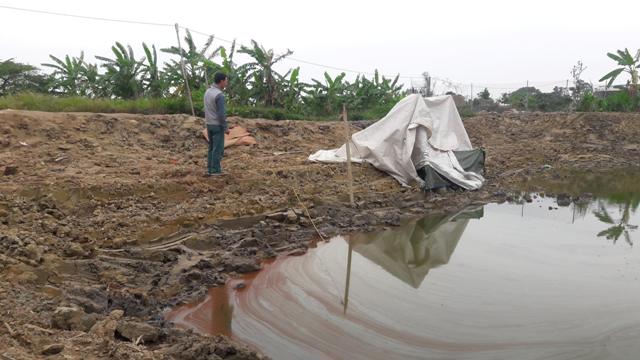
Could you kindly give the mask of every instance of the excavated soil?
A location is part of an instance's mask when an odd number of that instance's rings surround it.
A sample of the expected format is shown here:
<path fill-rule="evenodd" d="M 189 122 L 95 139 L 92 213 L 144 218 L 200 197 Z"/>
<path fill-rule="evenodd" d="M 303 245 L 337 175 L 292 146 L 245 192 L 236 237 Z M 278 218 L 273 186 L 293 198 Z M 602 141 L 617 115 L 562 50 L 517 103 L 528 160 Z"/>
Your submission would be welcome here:
<path fill-rule="evenodd" d="M 224 284 L 229 277 L 259 269 L 261 261 L 278 255 L 302 255 L 312 243 L 337 234 L 397 225 L 404 218 L 454 210 L 470 204 L 508 200 L 513 190 L 544 190 L 545 180 L 561 181 L 572 172 L 591 173 L 640 167 L 640 114 L 590 113 L 528 113 L 482 114 L 464 121 L 473 144 L 487 150 L 486 185 L 480 191 L 436 193 L 401 186 L 390 177 L 368 165 L 354 165 L 356 209 L 349 207 L 345 165 L 311 164 L 306 157 L 315 150 L 337 147 L 343 142 L 343 124 L 335 122 L 275 121 L 232 118 L 230 122 L 244 126 L 257 138 L 257 146 L 226 148 L 223 164 L 227 177 L 203 178 L 206 162 L 201 119 L 185 116 L 149 116 L 124 114 L 50 113 L 5 110 L 0 112 L 0 347 L 0 360 L 43 358 L 68 359 L 261 359 L 260 352 L 222 337 L 206 337 L 173 327 L 162 318 L 169 307 L 203 296 L 208 288 Z M 367 123 L 353 123 L 353 132 Z"/>

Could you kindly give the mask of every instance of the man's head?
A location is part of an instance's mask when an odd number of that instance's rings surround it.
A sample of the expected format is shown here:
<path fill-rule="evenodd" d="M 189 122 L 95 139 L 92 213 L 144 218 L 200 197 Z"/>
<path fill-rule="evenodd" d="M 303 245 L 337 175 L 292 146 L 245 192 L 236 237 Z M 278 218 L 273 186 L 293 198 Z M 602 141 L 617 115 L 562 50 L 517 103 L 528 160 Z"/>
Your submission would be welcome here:
<path fill-rule="evenodd" d="M 228 83 L 228 79 L 227 75 L 221 72 L 216 72 L 214 76 L 214 82 L 222 91 L 226 87 Z"/>

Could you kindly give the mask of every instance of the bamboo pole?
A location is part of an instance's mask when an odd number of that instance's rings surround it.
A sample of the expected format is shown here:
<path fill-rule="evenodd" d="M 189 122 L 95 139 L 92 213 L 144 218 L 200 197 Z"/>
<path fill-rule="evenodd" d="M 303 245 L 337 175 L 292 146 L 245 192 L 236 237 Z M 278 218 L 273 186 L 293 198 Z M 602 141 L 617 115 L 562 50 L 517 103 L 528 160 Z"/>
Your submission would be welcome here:
<path fill-rule="evenodd" d="M 191 92 L 188 81 L 185 66 L 184 59 L 183 57 L 181 43 L 179 31 L 179 26 L 176 22 L 175 27 L 180 55 L 180 59 L 182 72 L 186 88 L 189 101 L 192 113 L 192 116 L 195 116 L 195 112 L 192 97 Z"/>
<path fill-rule="evenodd" d="M 347 163 L 347 172 L 350 201 L 351 207 L 355 207 L 354 195 L 353 188 L 353 180 L 351 158 L 351 151 L 350 147 L 351 143 L 351 137 L 347 114 L 346 105 L 343 104 L 343 110 L 342 117 L 344 122 L 345 128 L 346 145 Z"/>

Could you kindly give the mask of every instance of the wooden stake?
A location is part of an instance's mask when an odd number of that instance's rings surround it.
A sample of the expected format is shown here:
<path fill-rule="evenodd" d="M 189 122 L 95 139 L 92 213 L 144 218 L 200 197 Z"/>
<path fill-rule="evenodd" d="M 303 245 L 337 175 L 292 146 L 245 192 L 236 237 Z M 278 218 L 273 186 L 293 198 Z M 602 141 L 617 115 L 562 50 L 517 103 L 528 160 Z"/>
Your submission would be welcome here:
<path fill-rule="evenodd" d="M 347 169 L 348 183 L 350 199 L 350 203 L 351 207 L 355 207 L 354 195 L 353 190 L 353 180 L 351 162 L 351 152 L 350 148 L 351 140 L 350 128 L 349 125 L 347 115 L 346 105 L 343 104 L 343 112 L 342 116 L 345 126 L 346 147 L 347 161 Z"/>
<path fill-rule="evenodd" d="M 183 57 L 181 43 L 179 31 L 179 26 L 176 22 L 175 27 L 178 43 L 178 45 L 180 53 L 181 67 L 184 80 L 188 97 L 192 113 L 192 116 L 195 116 L 195 112 L 192 97 L 191 92 L 188 81 L 185 66 L 184 59 Z"/>

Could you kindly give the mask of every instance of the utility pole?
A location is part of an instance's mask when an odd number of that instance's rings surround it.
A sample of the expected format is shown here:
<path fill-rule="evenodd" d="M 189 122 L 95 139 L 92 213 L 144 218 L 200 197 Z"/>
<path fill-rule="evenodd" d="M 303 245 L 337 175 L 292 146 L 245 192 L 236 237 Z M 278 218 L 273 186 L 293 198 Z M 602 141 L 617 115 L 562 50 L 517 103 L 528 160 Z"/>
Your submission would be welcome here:
<path fill-rule="evenodd" d="M 571 98 L 571 94 L 569 88 L 569 79 L 566 80 L 566 85 L 565 94 Z M 572 106 L 572 102 L 574 101 L 569 102 L 569 103 L 567 111 L 570 112 L 571 112 Z"/>
<path fill-rule="evenodd" d="M 195 112 L 192 97 L 191 92 L 188 81 L 185 66 L 184 59 L 183 57 L 181 43 L 179 31 L 179 26 L 176 22 L 175 27 L 178 43 L 178 45 L 180 53 L 181 67 L 184 80 L 188 97 L 191 109 L 192 115 L 193 116 L 195 116 Z"/>
<path fill-rule="evenodd" d="M 471 83 L 470 86 L 470 99 L 471 111 L 475 110 L 474 109 L 473 98 L 474 91 L 473 90 L 473 83 Z"/>
<path fill-rule="evenodd" d="M 529 93 L 529 81 L 527 80 L 526 84 L 525 101 L 525 111 L 528 111 Z"/>

